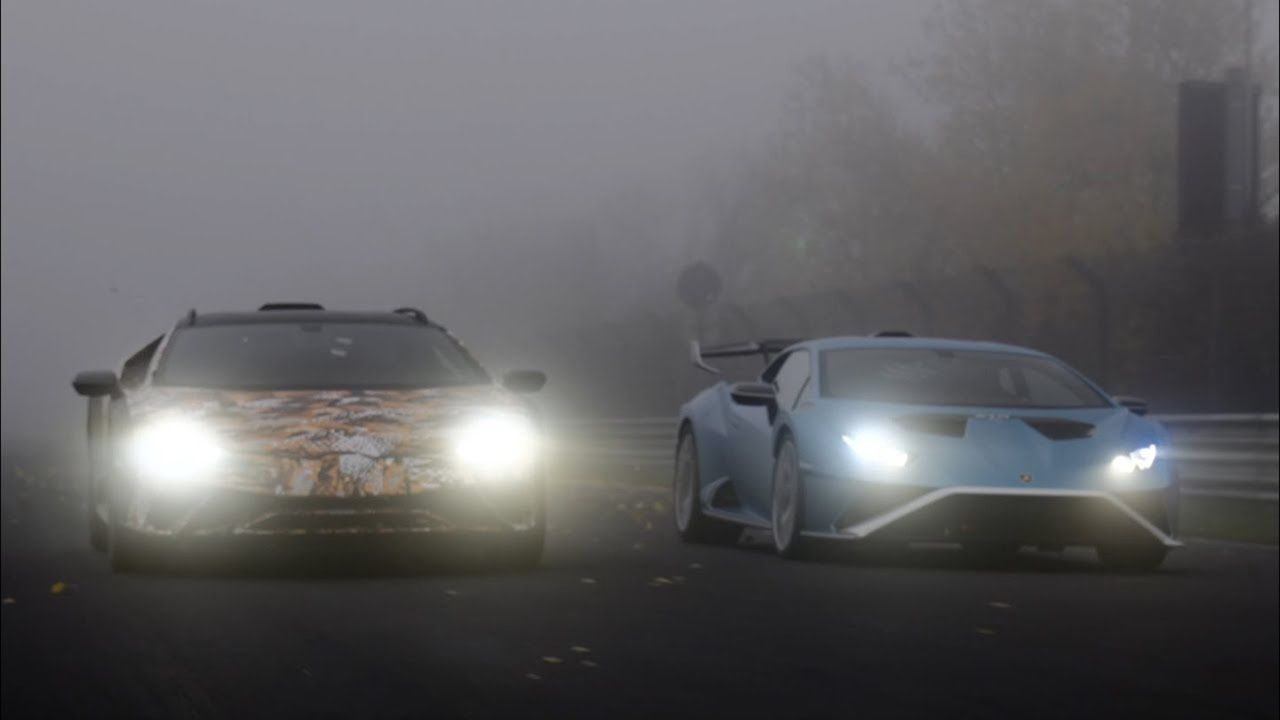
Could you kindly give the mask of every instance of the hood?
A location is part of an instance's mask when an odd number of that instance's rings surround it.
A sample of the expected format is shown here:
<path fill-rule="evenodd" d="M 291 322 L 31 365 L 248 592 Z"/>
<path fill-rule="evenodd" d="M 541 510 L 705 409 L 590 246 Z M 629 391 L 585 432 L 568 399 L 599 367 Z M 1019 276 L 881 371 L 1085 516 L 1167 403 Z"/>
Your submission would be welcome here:
<path fill-rule="evenodd" d="M 492 409 L 528 410 L 524 403 L 495 385 L 410 390 L 247 391 L 152 387 L 129 396 L 130 415 L 136 423 L 174 414 L 203 423 L 223 441 L 228 457 L 226 472 L 218 478 L 219 485 L 257 492 L 284 495 L 358 496 L 412 493 L 458 481 L 446 455 L 447 435 L 465 416 Z"/>

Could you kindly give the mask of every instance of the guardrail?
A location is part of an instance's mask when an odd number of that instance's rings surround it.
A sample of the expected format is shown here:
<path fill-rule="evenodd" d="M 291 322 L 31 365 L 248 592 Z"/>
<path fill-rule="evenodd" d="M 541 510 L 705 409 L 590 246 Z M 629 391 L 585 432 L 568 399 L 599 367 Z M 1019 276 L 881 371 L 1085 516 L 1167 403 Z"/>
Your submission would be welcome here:
<path fill-rule="evenodd" d="M 1278 498 L 1278 413 L 1264 414 L 1208 414 L 1152 415 L 1169 429 L 1173 440 L 1168 454 L 1176 463 L 1184 494 L 1276 502 Z M 576 458 L 610 465 L 654 470 L 669 469 L 673 459 L 676 429 L 674 417 L 583 420 L 561 423 L 555 427 L 562 452 Z"/>

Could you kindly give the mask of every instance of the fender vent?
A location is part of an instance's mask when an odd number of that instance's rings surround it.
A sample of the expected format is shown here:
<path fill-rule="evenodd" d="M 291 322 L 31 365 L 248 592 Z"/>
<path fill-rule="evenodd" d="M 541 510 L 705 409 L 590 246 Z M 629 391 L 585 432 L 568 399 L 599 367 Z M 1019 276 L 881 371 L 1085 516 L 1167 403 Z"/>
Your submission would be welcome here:
<path fill-rule="evenodd" d="M 741 504 L 731 480 L 722 484 L 717 488 L 711 499 L 710 503 L 712 507 L 720 509 L 734 509 L 740 507 Z"/>
<path fill-rule="evenodd" d="M 1093 435 L 1095 427 L 1091 424 L 1059 418 L 1032 418 L 1024 417 L 1019 419 L 1046 437 L 1052 440 L 1072 440 L 1088 438 Z"/>
<path fill-rule="evenodd" d="M 923 414 L 898 417 L 894 422 L 901 428 L 908 431 L 949 437 L 960 438 L 964 437 L 967 425 L 968 417 L 960 415 L 931 415 Z"/>

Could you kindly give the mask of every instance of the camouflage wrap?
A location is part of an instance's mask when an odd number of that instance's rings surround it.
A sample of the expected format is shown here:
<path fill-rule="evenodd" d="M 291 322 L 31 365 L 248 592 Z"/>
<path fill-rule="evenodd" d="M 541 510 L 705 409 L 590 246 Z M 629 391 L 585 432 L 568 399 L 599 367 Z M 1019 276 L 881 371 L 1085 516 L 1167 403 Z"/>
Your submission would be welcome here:
<path fill-rule="evenodd" d="M 469 525 L 523 526 L 511 517 L 528 515 L 530 489 L 522 489 L 518 503 L 511 503 L 511 489 L 488 492 L 451 461 L 449 449 L 450 434 L 467 418 L 489 410 L 528 411 L 525 403 L 495 385 L 404 391 L 228 391 L 150 386 L 128 396 L 129 419 L 135 427 L 171 415 L 196 420 L 216 434 L 227 453 L 217 477 L 196 492 L 177 497 L 140 487 L 130 504 L 128 525 L 140 530 L 170 532 L 202 523 L 202 508 L 220 496 L 258 497 L 261 508 L 289 507 L 288 512 L 257 511 L 219 521 L 233 531 L 244 530 L 266 516 L 297 515 L 313 505 L 317 514 L 332 514 L 334 503 L 355 508 L 348 516 L 352 520 L 388 512 L 386 503 L 401 498 L 404 506 L 393 510 L 399 517 L 411 506 L 420 516 L 412 522 L 434 520 L 422 528 L 454 524 L 422 503 L 434 495 L 471 496 L 470 505 L 508 515 L 508 521 L 466 520 Z M 524 512 L 501 513 L 503 507 L 514 507 Z M 161 512 L 176 503 L 182 506 L 174 512 Z"/>

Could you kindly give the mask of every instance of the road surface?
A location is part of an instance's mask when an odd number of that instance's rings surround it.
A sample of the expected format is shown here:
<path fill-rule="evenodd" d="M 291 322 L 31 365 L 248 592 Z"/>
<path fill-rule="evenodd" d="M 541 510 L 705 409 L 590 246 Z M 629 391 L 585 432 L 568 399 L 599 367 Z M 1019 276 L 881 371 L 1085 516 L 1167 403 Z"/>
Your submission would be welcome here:
<path fill-rule="evenodd" d="M 1090 552 L 1030 554 L 997 571 L 967 568 L 952 551 L 928 550 L 902 554 L 838 553 L 816 562 L 782 562 L 749 538 L 736 548 L 682 546 L 671 530 L 665 492 L 593 480 L 556 483 L 550 497 L 552 531 L 543 567 L 530 572 L 499 572 L 457 563 L 406 567 L 376 560 L 298 566 L 280 561 L 199 573 L 111 575 L 103 558 L 87 549 L 78 499 L 51 491 L 7 462 L 3 469 L 3 717 L 162 717 L 727 717 L 1277 717 L 1277 551 L 1268 547 L 1192 542 L 1154 576 L 1103 573 Z"/>

